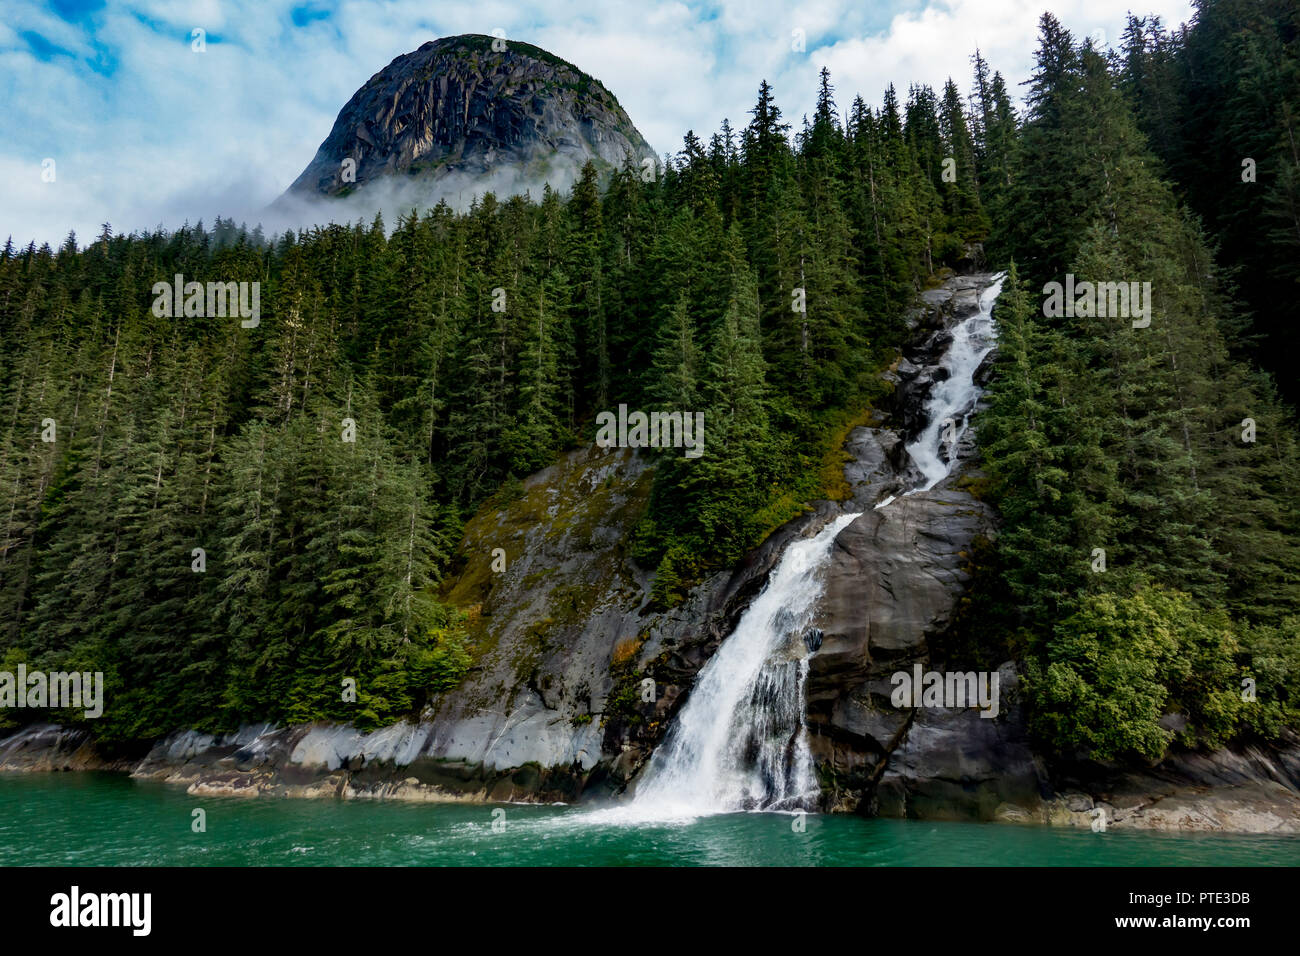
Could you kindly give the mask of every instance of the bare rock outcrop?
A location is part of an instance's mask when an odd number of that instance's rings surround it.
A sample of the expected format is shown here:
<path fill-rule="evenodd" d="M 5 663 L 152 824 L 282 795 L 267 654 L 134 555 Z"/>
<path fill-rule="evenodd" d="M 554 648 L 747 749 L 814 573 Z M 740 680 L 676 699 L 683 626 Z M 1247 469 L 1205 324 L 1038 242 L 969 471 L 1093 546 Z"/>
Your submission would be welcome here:
<path fill-rule="evenodd" d="M 455 206 L 489 189 L 505 195 L 548 183 L 559 190 L 570 184 L 587 160 L 606 170 L 632 160 L 636 166 L 655 155 L 610 91 L 575 66 L 531 44 L 479 35 L 462 35 L 427 42 L 414 51 L 398 57 L 364 84 L 341 110 L 326 140 L 278 204 L 289 209 L 295 200 L 344 196 L 384 187 L 408 202 L 430 207 L 443 198 Z"/>
<path fill-rule="evenodd" d="M 117 769 L 187 787 L 194 793 L 436 801 L 566 801 L 615 797 L 634 781 L 690 693 L 695 677 L 736 623 L 792 540 L 815 532 L 842 513 L 861 513 L 836 537 L 814 628 L 801 635 L 810 651 L 806 717 L 825 810 L 911 818 L 1188 830 L 1300 833 L 1300 738 L 1289 738 L 1276 747 L 1172 754 L 1155 767 L 1108 766 L 1085 760 L 1048 760 L 1034 751 L 1026 727 L 1019 676 L 1010 661 L 997 667 L 999 697 L 996 715 L 968 706 L 895 706 L 892 675 L 961 665 L 941 658 L 981 541 L 997 535 L 996 515 L 970 489 L 979 486 L 978 405 L 966 412 L 972 427 L 946 451 L 951 472 L 931 489 L 916 491 L 919 475 L 904 447 L 924 424 L 924 403 L 939 380 L 932 372 L 956 322 L 976 308 L 988 276 L 960 276 L 927 293 L 911 317 L 914 336 L 889 374 L 895 394 L 847 439 L 849 500 L 824 503 L 778 529 L 733 569 L 712 575 L 669 611 L 650 606 L 650 574 L 631 559 L 628 542 L 650 496 L 651 459 L 630 449 L 577 449 L 486 505 L 467 526 L 447 600 L 470 611 L 478 647 L 476 665 L 461 685 L 441 695 L 419 718 L 367 733 L 347 725 L 253 726 L 225 736 L 177 731 L 142 754 L 106 754 L 81 730 L 32 725 L 0 741 L 0 770 Z"/>

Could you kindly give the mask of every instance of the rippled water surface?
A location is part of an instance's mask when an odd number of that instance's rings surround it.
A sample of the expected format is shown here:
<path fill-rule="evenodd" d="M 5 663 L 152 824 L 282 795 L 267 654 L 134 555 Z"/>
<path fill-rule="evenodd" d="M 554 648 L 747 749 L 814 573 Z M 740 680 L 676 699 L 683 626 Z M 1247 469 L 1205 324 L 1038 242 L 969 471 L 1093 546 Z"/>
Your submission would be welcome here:
<path fill-rule="evenodd" d="M 670 821 L 647 820 L 627 811 L 521 805 L 455 805 L 295 799 L 194 797 L 179 788 L 104 773 L 0 774 L 0 865 L 702 865 L 809 865 L 898 866 L 929 865 L 1300 865 L 1300 837 L 1181 835 L 1110 830 L 1106 833 L 994 824 L 932 823 L 808 815 L 801 833 L 792 815 L 732 813 Z M 191 811 L 199 806 L 207 812 L 207 832 L 191 832 Z"/>

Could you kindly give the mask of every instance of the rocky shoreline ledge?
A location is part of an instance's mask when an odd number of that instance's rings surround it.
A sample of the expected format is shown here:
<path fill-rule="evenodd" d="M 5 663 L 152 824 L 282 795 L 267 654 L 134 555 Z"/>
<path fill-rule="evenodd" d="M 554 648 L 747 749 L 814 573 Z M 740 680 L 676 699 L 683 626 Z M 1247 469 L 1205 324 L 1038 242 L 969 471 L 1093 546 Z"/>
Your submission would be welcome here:
<path fill-rule="evenodd" d="M 84 731 L 39 724 L 0 740 L 0 771 L 107 770 L 184 787 L 194 795 L 406 800 L 418 802 L 546 802 L 591 804 L 618 799 L 662 738 L 698 672 L 757 593 L 786 545 L 845 512 L 862 512 L 837 538 L 817 621 L 821 644 L 809 663 L 807 720 L 825 811 L 922 820 L 956 820 L 1189 832 L 1300 833 L 1300 737 L 1289 736 L 1278 747 L 1172 754 L 1154 768 L 1047 761 L 1029 746 L 1014 665 L 1000 665 L 1001 709 L 988 720 L 973 709 L 895 708 L 889 701 L 893 671 L 942 666 L 936 640 L 949 628 L 971 575 L 971 555 L 980 539 L 996 536 L 996 516 L 971 490 L 981 477 L 973 428 L 954 446 L 951 473 L 930 490 L 899 498 L 883 510 L 873 505 L 916 483 L 906 452 L 953 324 L 973 312 L 991 275 L 955 276 L 927 294 L 910 318 L 914 335 L 888 376 L 895 391 L 846 441 L 849 501 L 825 503 L 778 529 L 734 570 L 703 581 L 678 608 L 657 612 L 647 607 L 648 579 L 625 555 L 625 543 L 649 493 L 648 459 L 627 449 L 581 449 L 528 479 L 515 499 L 482 512 L 468 524 L 451 602 L 475 608 L 484 654 L 463 684 L 448 692 L 420 719 L 365 733 L 347 725 L 247 726 L 228 736 L 179 731 L 136 753 L 106 753 Z M 490 571 L 491 552 L 501 546 L 511 556 L 507 572 Z M 648 675 L 657 685 L 653 702 L 628 692 Z"/>
<path fill-rule="evenodd" d="M 364 735 L 344 725 L 315 724 L 284 728 L 250 726 L 226 737 L 180 731 L 160 741 L 142 758 L 104 756 L 84 732 L 51 725 L 34 725 L 0 741 L 0 772 L 110 771 L 186 788 L 194 796 L 371 799 L 437 803 L 546 802 L 598 802 L 602 796 L 575 792 L 566 772 L 527 766 L 499 772 L 469 763 L 418 756 L 408 759 L 433 728 L 406 723 Z M 915 747 L 894 756 L 896 781 L 883 784 L 876 809 L 880 816 L 924 820 L 962 820 L 1090 828 L 1103 812 L 1107 828 L 1186 832 L 1300 834 L 1300 740 L 1291 740 L 1286 748 L 1270 753 L 1254 750 L 1178 755 L 1145 772 L 1093 770 L 1093 780 L 1063 776 L 1053 790 L 1041 762 L 1032 758 L 1019 774 L 1005 775 L 979 752 L 945 750 L 947 761 Z M 926 739 L 954 742 L 955 727 L 914 727 Z M 1047 790 L 1047 796 L 1017 790 L 1029 774 Z M 976 722 L 968 737 L 987 724 Z"/>

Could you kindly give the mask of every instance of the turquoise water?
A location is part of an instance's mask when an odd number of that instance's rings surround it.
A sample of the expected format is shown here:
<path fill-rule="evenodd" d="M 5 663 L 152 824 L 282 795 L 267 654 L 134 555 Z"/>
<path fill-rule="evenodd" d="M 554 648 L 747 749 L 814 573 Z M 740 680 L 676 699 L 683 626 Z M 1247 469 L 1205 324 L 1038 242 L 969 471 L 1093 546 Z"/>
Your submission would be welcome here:
<path fill-rule="evenodd" d="M 453 805 L 386 802 L 189 796 L 183 788 L 133 780 L 117 774 L 61 773 L 57 774 L 0 774 L 0 866 L 31 865 L 641 865 L 1071 866 L 1176 865 L 1300 865 L 1300 837 L 1191 835 L 978 824 L 917 822 L 808 815 L 804 832 L 795 832 L 791 815 L 730 813 L 676 824 L 627 822 L 619 811 L 523 805 Z M 191 832 L 191 811 L 206 810 L 206 833 Z"/>

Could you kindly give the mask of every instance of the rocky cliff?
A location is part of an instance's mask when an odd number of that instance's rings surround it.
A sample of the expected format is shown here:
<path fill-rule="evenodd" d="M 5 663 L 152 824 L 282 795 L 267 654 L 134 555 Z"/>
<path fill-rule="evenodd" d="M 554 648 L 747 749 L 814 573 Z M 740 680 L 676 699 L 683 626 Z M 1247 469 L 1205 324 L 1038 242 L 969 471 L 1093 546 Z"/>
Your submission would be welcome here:
<path fill-rule="evenodd" d="M 971 432 L 954 446 L 951 474 L 932 488 L 874 507 L 918 478 L 904 446 L 923 424 L 922 407 L 936 380 L 936 360 L 957 321 L 975 309 L 987 276 L 958 276 L 928 294 L 910 318 L 914 335 L 890 373 L 894 394 L 847 440 L 849 500 L 824 503 L 777 530 L 733 571 L 713 575 L 670 612 L 648 608 L 649 578 L 625 554 L 626 543 L 647 501 L 651 478 L 648 458 L 627 449 L 576 450 L 485 506 L 465 530 L 459 571 L 448 587 L 448 599 L 470 610 L 480 657 L 467 679 L 416 720 L 365 735 L 348 726 L 249 727 L 221 738 L 184 731 L 159 742 L 145 757 L 102 756 L 82 733 L 35 726 L 0 742 L 0 769 L 119 769 L 188 786 L 193 792 L 434 800 L 614 800 L 635 779 L 687 696 L 697 673 L 732 629 L 791 539 L 814 533 L 840 513 L 861 512 L 837 537 L 817 618 L 820 642 L 809 663 L 807 721 L 825 810 L 928 819 L 964 819 L 1088 826 L 1103 812 L 1110 826 L 1172 829 L 1300 832 L 1300 740 L 1275 749 L 1175 754 L 1154 768 L 1048 763 L 1032 750 L 1022 717 L 1016 671 L 1010 661 L 1000 666 L 1001 711 L 990 720 L 971 708 L 895 708 L 889 678 L 897 670 L 945 668 L 944 645 L 982 540 L 997 534 L 995 515 L 971 490 L 979 487 L 978 452 Z"/>
<path fill-rule="evenodd" d="M 443 198 L 457 206 L 488 189 L 509 194 L 548 182 L 555 188 L 567 187 L 587 160 L 605 169 L 655 156 L 611 92 L 577 67 L 530 44 L 467 34 L 431 41 L 396 59 L 362 86 L 343 108 L 312 161 L 289 188 L 282 202 L 315 197 L 338 197 L 375 190 L 382 184 L 406 199 L 430 206 Z"/>

